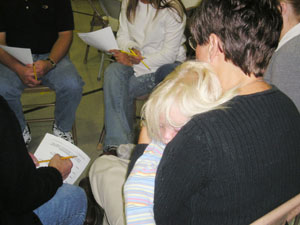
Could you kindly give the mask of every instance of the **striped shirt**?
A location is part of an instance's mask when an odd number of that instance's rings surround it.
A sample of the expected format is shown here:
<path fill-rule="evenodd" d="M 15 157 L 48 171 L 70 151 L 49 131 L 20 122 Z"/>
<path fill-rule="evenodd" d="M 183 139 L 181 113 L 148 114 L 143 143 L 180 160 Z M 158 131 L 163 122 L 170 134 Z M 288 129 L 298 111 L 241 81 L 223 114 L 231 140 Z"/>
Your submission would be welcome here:
<path fill-rule="evenodd" d="M 148 145 L 143 154 L 136 162 L 124 186 L 125 210 L 127 225 L 151 225 L 155 224 L 153 209 L 154 185 L 157 168 L 161 159 L 165 146 L 164 144 L 153 141 Z"/>

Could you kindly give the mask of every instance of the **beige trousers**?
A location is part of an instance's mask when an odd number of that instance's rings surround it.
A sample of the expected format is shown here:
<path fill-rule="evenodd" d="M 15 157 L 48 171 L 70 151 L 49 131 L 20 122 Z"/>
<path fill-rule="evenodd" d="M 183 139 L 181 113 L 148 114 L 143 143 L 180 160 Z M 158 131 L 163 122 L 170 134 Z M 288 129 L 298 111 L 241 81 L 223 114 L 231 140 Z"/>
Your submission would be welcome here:
<path fill-rule="evenodd" d="M 89 174 L 90 181 L 93 194 L 98 204 L 104 209 L 105 213 L 103 221 L 103 225 L 124 225 L 126 220 L 125 219 L 124 207 L 123 188 L 124 183 L 126 178 L 126 174 L 129 160 L 121 159 L 117 157 L 110 155 L 105 155 L 95 160 L 90 169 Z"/>

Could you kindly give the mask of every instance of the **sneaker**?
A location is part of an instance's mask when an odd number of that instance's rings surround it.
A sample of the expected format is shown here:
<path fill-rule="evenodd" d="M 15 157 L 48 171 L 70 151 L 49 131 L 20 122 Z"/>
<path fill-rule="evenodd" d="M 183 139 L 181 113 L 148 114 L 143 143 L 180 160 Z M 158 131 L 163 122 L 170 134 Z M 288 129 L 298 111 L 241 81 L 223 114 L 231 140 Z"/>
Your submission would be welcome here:
<path fill-rule="evenodd" d="M 26 146 L 28 146 L 32 139 L 31 134 L 30 128 L 29 128 L 28 124 L 27 124 L 24 129 L 23 132 L 23 138 Z"/>
<path fill-rule="evenodd" d="M 112 155 L 117 156 L 117 146 L 108 146 L 108 148 L 107 146 L 99 156 L 100 157 L 104 155 Z"/>
<path fill-rule="evenodd" d="M 55 123 L 53 125 L 53 133 L 54 135 L 63 139 L 73 144 L 74 144 L 74 142 L 73 137 L 71 132 L 64 132 L 59 129 Z"/>

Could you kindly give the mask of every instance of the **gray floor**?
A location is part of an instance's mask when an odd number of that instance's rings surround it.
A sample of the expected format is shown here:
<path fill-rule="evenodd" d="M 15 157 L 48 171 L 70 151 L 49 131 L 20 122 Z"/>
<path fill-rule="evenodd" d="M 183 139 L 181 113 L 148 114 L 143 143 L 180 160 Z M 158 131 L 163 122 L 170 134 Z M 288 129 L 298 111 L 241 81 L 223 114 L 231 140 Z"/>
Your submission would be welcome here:
<path fill-rule="evenodd" d="M 77 111 L 76 118 L 76 122 L 78 141 L 78 146 L 91 157 L 91 164 L 98 155 L 102 152 L 97 148 L 100 132 L 103 126 L 104 114 L 103 94 L 102 90 L 98 90 L 102 88 L 102 80 L 98 82 L 97 78 L 100 62 L 100 58 L 101 54 L 95 49 L 91 47 L 88 56 L 87 64 L 83 63 L 86 48 L 86 44 L 78 38 L 77 32 L 90 32 L 90 25 L 92 10 L 87 1 L 85 0 L 72 0 L 72 5 L 74 13 L 75 29 L 73 43 L 70 52 L 70 57 L 85 82 L 82 99 Z M 46 132 L 51 133 L 51 129 L 52 123 L 46 122 L 44 123 L 34 123 L 30 124 L 33 139 L 28 148 L 33 153 L 44 136 Z M 27 94 L 22 96 L 22 102 L 26 104 L 46 99 L 50 99 L 50 101 L 54 101 L 54 95 L 47 93 L 38 93 L 36 94 Z M 37 117 L 40 115 L 52 114 L 54 109 L 48 108 L 24 114 L 26 118 Z M 85 176 L 87 174 L 88 168 L 87 169 L 81 177 Z M 100 29 L 100 27 L 95 27 L 95 29 Z M 107 60 L 105 66 L 109 63 Z"/>

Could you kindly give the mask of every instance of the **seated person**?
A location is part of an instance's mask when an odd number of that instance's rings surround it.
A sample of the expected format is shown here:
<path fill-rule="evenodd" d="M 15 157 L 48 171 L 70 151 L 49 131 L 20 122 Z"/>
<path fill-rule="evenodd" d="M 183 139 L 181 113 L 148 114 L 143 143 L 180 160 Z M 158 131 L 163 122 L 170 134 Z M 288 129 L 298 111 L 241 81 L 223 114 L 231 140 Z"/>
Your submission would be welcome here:
<path fill-rule="evenodd" d="M 30 48 L 33 55 L 34 65 L 24 65 L 14 57 L 0 47 L 0 93 L 6 100 L 18 119 L 23 135 L 25 143 L 28 145 L 31 140 L 30 130 L 25 120 L 20 99 L 24 88 L 30 87 L 34 87 L 40 84 L 47 86 L 54 90 L 56 94 L 55 122 L 53 125 L 53 134 L 63 138 L 69 142 L 74 143 L 71 131 L 75 118 L 76 110 L 80 102 L 82 94 L 82 87 L 84 84 L 75 67 L 71 62 L 67 55 L 69 49 L 72 42 L 74 25 L 73 16 L 70 0 L 40 1 L 27 1 L 23 2 L 16 0 L 4 0 L 0 2 L 0 44 L 13 47 Z"/>
<path fill-rule="evenodd" d="M 300 0 L 279 0 L 281 7 L 281 11 L 283 19 L 283 26 L 280 37 L 280 41 L 276 50 L 272 57 L 267 70 L 264 76 L 265 80 L 275 85 L 279 88 L 293 100 L 297 107 L 300 112 L 300 94 L 299 89 L 300 85 L 300 81 L 299 77 L 300 73 L 300 67 L 299 65 L 300 59 Z"/>
<path fill-rule="evenodd" d="M 35 163 L 37 163 L 36 159 L 33 155 L 29 155 L 23 139 L 18 120 L 2 96 L 0 96 L 0 133 L 1 137 L 0 142 L 1 147 L 0 154 L 0 171 L 2 180 L 1 184 L 0 199 L 0 224 L 13 225 L 18 225 L 22 224 L 31 225 L 37 225 L 41 224 L 46 225 L 60 224 L 69 225 L 82 225 L 85 219 L 87 207 L 87 201 L 86 196 L 83 190 L 75 185 L 63 184 L 63 180 L 68 177 L 72 167 L 71 159 L 63 160 L 56 154 L 51 160 L 48 167 L 41 167 L 37 169 Z"/>
<path fill-rule="evenodd" d="M 184 7 L 180 0 L 175 0 L 170 2 L 161 0 L 157 1 L 151 0 L 123 0 L 121 8 L 119 27 L 117 34 L 117 40 L 120 50 L 113 49 L 109 52 L 113 53 L 117 62 L 110 64 L 104 74 L 104 85 L 105 125 L 106 133 L 104 141 L 104 152 L 114 154 L 119 145 L 124 144 L 134 143 L 133 121 L 134 109 L 133 103 L 135 98 L 146 95 L 155 87 L 156 83 L 155 81 L 156 77 L 164 77 L 180 63 L 186 59 L 186 52 L 184 44 L 186 40 L 184 34 L 186 19 Z M 168 63 L 168 69 L 158 70 L 158 68 Z M 158 75 L 157 73 L 164 73 Z"/>
<path fill-rule="evenodd" d="M 231 90 L 223 94 L 217 77 L 210 69 L 207 64 L 196 62 L 185 62 L 174 70 L 154 91 L 150 96 L 144 107 L 145 113 L 146 123 L 150 128 L 149 130 L 150 136 L 155 140 L 165 143 L 163 144 L 157 142 L 148 146 L 151 148 L 156 145 L 160 151 L 159 155 L 161 155 L 165 144 L 167 144 L 184 124 L 195 114 L 218 108 L 222 104 L 234 96 L 235 92 Z M 112 156 L 105 155 L 97 159 L 93 164 L 89 172 L 92 190 L 96 200 L 100 206 L 104 208 L 105 213 L 104 224 L 124 224 L 124 214 L 122 187 L 126 178 L 126 173 L 129 161 Z M 201 99 L 203 102 L 194 106 L 191 104 Z M 141 135 L 140 143 L 145 143 L 145 136 Z M 159 156 L 153 163 L 157 166 L 159 162 Z M 140 152 L 137 148 L 134 154 L 136 155 Z M 163 122 L 160 118 L 166 118 Z M 138 145 L 139 148 L 145 145 Z M 130 224 L 129 219 L 126 223 Z"/>
<path fill-rule="evenodd" d="M 217 76 L 211 70 L 208 64 L 197 62 L 186 62 L 176 68 L 151 94 L 149 99 L 143 107 L 143 116 L 151 142 L 144 151 L 143 155 L 138 158 L 124 186 L 125 209 L 126 217 L 126 224 L 155 224 L 153 209 L 154 185 L 156 171 L 163 153 L 165 147 L 174 137 L 177 133 L 194 115 L 217 109 L 224 108 L 226 109 L 226 105 L 221 105 L 235 96 L 237 90 L 233 89 L 222 95 L 222 90 Z"/>

